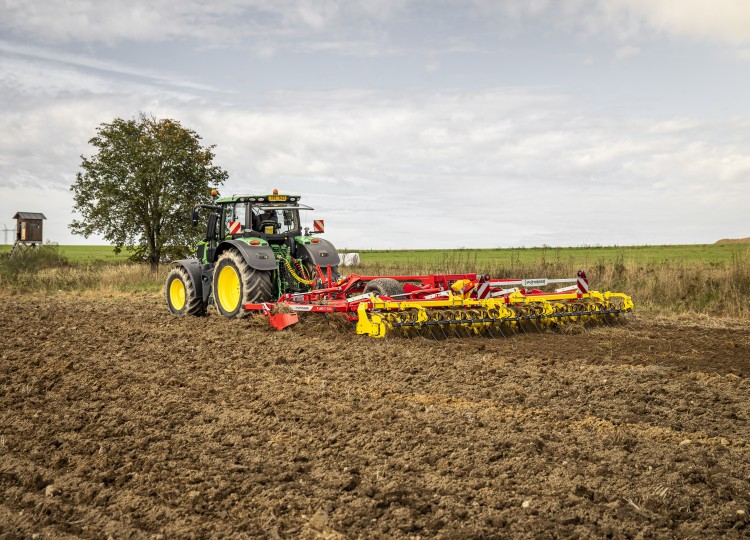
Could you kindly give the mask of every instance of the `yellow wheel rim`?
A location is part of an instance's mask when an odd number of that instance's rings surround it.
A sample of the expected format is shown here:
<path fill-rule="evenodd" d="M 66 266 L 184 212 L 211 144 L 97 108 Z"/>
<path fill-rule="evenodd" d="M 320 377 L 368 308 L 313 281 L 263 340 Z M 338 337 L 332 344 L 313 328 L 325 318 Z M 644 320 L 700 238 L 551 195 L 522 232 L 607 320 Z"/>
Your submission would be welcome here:
<path fill-rule="evenodd" d="M 221 306 L 224 311 L 230 313 L 239 307 L 240 299 L 240 280 L 238 272 L 231 266 L 225 266 L 220 270 L 217 282 L 217 297 Z"/>
<path fill-rule="evenodd" d="M 175 279 L 170 283 L 169 294 L 170 302 L 174 309 L 178 311 L 182 310 L 184 308 L 186 301 L 186 290 L 184 284 L 181 279 Z"/>

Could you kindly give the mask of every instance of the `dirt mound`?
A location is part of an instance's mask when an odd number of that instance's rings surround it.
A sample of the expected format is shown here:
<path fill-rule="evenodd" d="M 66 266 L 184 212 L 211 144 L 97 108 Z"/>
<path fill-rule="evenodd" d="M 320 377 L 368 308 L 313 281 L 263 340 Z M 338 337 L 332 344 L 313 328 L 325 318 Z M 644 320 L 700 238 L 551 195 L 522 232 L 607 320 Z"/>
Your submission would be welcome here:
<path fill-rule="evenodd" d="M 718 244 L 725 244 L 746 243 L 750 243 L 750 237 L 745 237 L 747 238 L 733 239 L 721 239 L 714 243 Z"/>
<path fill-rule="evenodd" d="M 271 332 L 263 315 L 230 321 L 219 317 L 174 318 L 157 297 L 68 298 L 5 296 L 0 330 L 0 538 L 41 536 L 342 538 L 349 537 L 738 537 L 749 532 L 750 424 L 750 324 L 744 321 L 710 327 L 694 321 L 637 319 L 624 326 L 597 328 L 578 335 L 532 334 L 497 340 L 372 339 L 358 336 L 339 319 L 308 316 L 287 331 Z"/>

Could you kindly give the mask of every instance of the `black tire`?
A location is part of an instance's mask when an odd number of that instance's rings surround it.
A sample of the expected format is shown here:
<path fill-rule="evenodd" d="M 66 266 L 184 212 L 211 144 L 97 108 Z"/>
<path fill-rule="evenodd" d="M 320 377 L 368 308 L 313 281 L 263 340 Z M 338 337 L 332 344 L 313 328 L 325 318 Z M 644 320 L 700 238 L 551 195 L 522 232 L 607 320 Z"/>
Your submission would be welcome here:
<path fill-rule="evenodd" d="M 165 294 L 167 306 L 171 313 L 178 316 L 183 316 L 187 315 L 198 316 L 205 315 L 207 304 L 197 293 L 196 287 L 190 275 L 184 267 L 179 266 L 172 269 L 169 273 L 166 280 Z"/>
<path fill-rule="evenodd" d="M 235 317 L 244 315 L 243 304 L 250 302 L 256 303 L 267 302 L 275 301 L 271 272 L 257 270 L 250 267 L 239 252 L 232 249 L 222 253 L 219 257 L 213 271 L 213 299 L 219 313 L 226 317 Z"/>
<path fill-rule="evenodd" d="M 374 293 L 379 296 L 385 295 L 390 296 L 404 294 L 404 289 L 402 284 L 397 280 L 390 278 L 379 278 L 371 281 L 365 286 L 364 293 Z"/>

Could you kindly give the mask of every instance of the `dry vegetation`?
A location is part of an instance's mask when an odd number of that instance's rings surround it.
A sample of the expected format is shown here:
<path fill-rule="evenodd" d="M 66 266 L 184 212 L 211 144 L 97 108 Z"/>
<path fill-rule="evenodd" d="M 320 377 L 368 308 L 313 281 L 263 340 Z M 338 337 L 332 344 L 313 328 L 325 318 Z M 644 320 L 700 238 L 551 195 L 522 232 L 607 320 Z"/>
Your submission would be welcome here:
<path fill-rule="evenodd" d="M 727 244 L 746 243 L 750 243 L 750 237 L 744 237 L 746 238 L 732 239 L 722 239 L 717 241 L 716 244 Z"/>
<path fill-rule="evenodd" d="M 720 316 L 748 318 L 750 313 L 750 256 L 746 253 L 734 256 L 728 264 L 693 261 L 666 261 L 658 263 L 642 263 L 621 258 L 613 262 L 600 261 L 586 270 L 593 290 L 626 292 L 632 296 L 638 310 L 660 313 L 677 313 L 692 312 Z M 24 260 L 0 259 L 0 286 L 23 291 L 57 291 L 96 290 L 158 292 L 162 287 L 167 271 L 165 266 L 154 274 L 146 265 L 130 264 L 69 264 L 54 246 L 45 246 L 37 256 Z M 534 261 L 514 260 L 489 265 L 485 263 L 479 264 L 471 253 L 457 251 L 437 262 L 363 264 L 356 268 L 341 267 L 343 274 L 355 273 L 366 275 L 406 275 L 438 273 L 458 273 L 472 271 L 479 266 L 494 277 L 574 277 L 579 267 L 572 259 L 544 259 Z"/>
<path fill-rule="evenodd" d="M 643 263 L 619 259 L 612 263 L 600 262 L 586 270 L 592 290 L 624 292 L 632 296 L 637 309 L 666 313 L 694 312 L 735 317 L 750 317 L 750 255 L 734 257 L 729 264 L 719 264 L 696 261 L 667 261 L 659 263 Z M 495 277 L 574 277 L 580 268 L 574 260 L 516 261 L 490 266 L 482 265 L 483 270 Z M 471 256 L 456 252 L 456 256 L 447 259 L 439 269 L 429 264 L 393 265 L 379 264 L 344 270 L 364 274 L 404 274 L 446 272 L 465 272 L 478 266 Z"/>

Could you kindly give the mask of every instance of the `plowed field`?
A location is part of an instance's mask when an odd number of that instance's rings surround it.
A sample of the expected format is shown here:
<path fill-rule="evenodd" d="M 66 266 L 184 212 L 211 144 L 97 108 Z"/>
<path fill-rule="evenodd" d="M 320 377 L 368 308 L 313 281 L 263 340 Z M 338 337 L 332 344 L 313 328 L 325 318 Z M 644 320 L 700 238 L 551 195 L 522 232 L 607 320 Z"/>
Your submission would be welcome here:
<path fill-rule="evenodd" d="M 750 322 L 640 317 L 623 326 L 596 328 L 580 334 L 528 334 L 500 340 L 369 339 L 310 317 L 286 332 L 272 332 L 258 319 L 227 320 L 219 317 L 173 318 L 156 295 L 94 297 L 4 295 L 0 327 L 0 538 L 147 538 L 204 537 L 333 538 L 382 537 L 741 537 L 750 535 Z"/>

